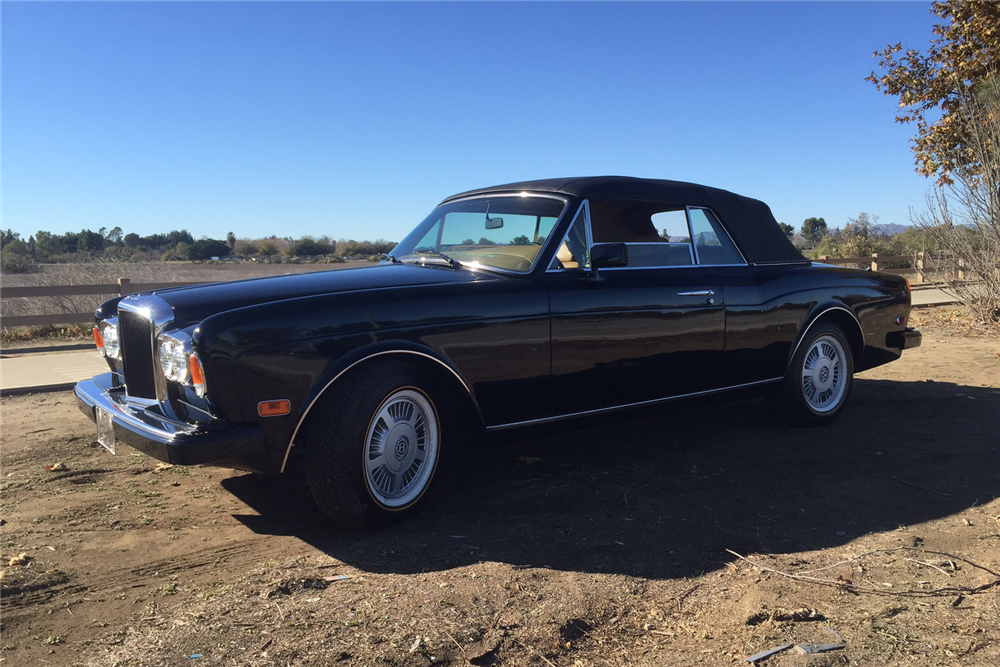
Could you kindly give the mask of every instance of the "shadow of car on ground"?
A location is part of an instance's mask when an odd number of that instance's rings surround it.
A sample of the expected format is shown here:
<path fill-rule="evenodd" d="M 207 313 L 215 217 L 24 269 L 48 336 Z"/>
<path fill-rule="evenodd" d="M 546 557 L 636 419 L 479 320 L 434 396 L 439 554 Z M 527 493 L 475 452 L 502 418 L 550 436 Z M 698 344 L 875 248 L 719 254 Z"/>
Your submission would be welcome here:
<path fill-rule="evenodd" d="M 413 519 L 378 530 L 346 533 L 325 522 L 302 480 L 291 477 L 265 481 L 248 474 L 223 480 L 224 487 L 260 514 L 235 517 L 257 533 L 294 535 L 342 562 L 370 572 L 412 573 L 444 570 L 481 561 L 498 561 L 518 567 L 545 567 L 568 571 L 609 573 L 657 579 L 694 576 L 722 567 L 734 558 L 725 549 L 745 553 L 792 553 L 838 546 L 869 533 L 900 529 L 901 547 L 921 544 L 918 523 L 950 515 L 1000 495 L 1000 390 L 943 383 L 857 379 L 850 405 L 837 422 L 825 428 L 788 428 L 769 413 L 762 399 L 680 402 L 633 414 L 504 433 L 462 457 L 438 482 L 437 492 Z"/>

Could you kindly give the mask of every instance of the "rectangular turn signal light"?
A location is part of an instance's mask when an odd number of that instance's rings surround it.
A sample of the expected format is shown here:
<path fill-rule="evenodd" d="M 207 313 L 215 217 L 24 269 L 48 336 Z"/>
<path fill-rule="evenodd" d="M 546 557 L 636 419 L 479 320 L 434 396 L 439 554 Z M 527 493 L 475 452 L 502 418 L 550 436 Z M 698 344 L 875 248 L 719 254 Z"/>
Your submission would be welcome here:
<path fill-rule="evenodd" d="M 262 417 L 280 416 L 289 414 L 291 409 L 289 400 L 282 399 L 282 400 L 263 401 L 258 404 L 258 414 Z"/>

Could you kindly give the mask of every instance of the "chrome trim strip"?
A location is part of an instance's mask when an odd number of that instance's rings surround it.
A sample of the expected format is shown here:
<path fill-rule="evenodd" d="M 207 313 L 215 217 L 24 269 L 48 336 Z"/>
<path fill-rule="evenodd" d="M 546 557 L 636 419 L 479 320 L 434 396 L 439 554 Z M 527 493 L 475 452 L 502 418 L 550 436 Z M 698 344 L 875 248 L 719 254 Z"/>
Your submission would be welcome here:
<path fill-rule="evenodd" d="M 603 273 L 605 271 L 652 270 L 677 269 L 708 268 L 724 268 L 741 267 L 746 266 L 741 264 L 711 264 L 713 265 L 706 264 L 690 265 L 670 265 L 633 267 L 629 266 L 621 267 L 609 267 L 600 269 Z"/>
<path fill-rule="evenodd" d="M 453 374 L 471 396 L 472 392 L 464 380 L 454 370 L 437 358 L 425 353 L 409 350 L 387 350 L 369 355 L 354 362 L 342 370 L 324 386 L 322 390 L 316 395 L 306 408 L 295 428 L 291 437 L 284 456 L 280 472 L 284 472 L 291 449 L 294 445 L 296 436 L 312 408 L 329 387 L 348 371 L 363 362 L 376 357 L 392 354 L 410 354 L 423 357 L 436 362 Z"/>
<path fill-rule="evenodd" d="M 682 399 L 710 395 L 722 392 L 783 381 L 783 377 L 775 378 L 691 393 L 649 400 L 561 415 L 557 416 L 504 424 L 486 427 L 487 432 L 506 430 L 512 428 L 533 425 L 539 425 L 589 415 L 595 415 L 643 406 L 664 403 Z"/>
<path fill-rule="evenodd" d="M 850 314 L 857 325 L 862 337 L 862 344 L 864 341 L 864 331 L 857 317 L 851 310 L 844 306 L 832 306 L 825 309 L 815 316 L 805 328 L 799 337 L 786 363 L 786 369 L 791 362 L 805 337 L 812 326 L 825 314 L 834 310 L 842 310 Z"/>
<path fill-rule="evenodd" d="M 677 296 L 710 296 L 715 294 L 714 290 L 701 290 L 697 291 L 681 292 L 677 293 Z"/>
<path fill-rule="evenodd" d="M 690 206 L 685 206 L 685 218 L 688 226 L 690 250 L 692 257 L 692 264 L 696 265 L 700 264 L 700 257 L 697 250 L 697 246 L 693 232 L 693 227 L 690 214 L 691 208 Z"/>
<path fill-rule="evenodd" d="M 444 205 L 462 201 L 466 201 L 478 199 L 488 199 L 502 197 L 537 197 L 557 200 L 565 203 L 569 203 L 569 197 L 547 193 L 528 191 L 511 192 L 507 191 L 493 194 L 479 194 L 442 201 L 436 208 Z"/>

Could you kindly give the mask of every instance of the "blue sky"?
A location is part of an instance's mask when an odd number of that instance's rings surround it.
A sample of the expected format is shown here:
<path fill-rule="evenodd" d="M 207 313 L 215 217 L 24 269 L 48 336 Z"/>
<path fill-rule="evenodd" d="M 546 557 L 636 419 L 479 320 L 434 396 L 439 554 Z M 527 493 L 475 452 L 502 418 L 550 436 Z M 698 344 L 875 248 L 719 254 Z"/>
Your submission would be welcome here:
<path fill-rule="evenodd" d="M 865 210 L 885 223 L 907 223 L 909 206 L 921 208 L 930 181 L 915 174 L 908 140 L 915 128 L 893 123 L 896 103 L 864 80 L 876 64 L 871 53 L 890 42 L 924 49 L 931 37 L 930 2 L 851 3 L 24 3 L 4 1 L 2 5 L 2 226 L 27 236 L 40 229 L 59 233 L 104 227 L 146 234 L 184 228 L 198 237 L 320 236 L 398 240 L 446 195 L 476 187 L 532 178 L 616 174 L 699 182 L 765 200 L 778 220 L 799 226 L 806 217 L 823 216 L 832 227 Z"/>

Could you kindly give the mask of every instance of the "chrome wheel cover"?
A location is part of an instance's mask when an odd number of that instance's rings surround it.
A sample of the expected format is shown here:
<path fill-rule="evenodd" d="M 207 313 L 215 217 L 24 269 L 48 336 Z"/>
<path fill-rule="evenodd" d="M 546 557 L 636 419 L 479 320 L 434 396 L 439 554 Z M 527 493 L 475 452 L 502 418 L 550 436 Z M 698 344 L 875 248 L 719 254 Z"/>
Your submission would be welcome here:
<path fill-rule="evenodd" d="M 439 429 L 436 411 L 430 401 L 423 393 L 411 388 L 404 388 L 391 393 L 381 404 L 370 423 L 365 439 L 364 460 L 365 480 L 369 491 L 377 502 L 390 509 L 401 509 L 416 501 L 424 492 L 435 470 L 439 451 Z"/>
<path fill-rule="evenodd" d="M 823 335 L 814 340 L 804 355 L 801 372 L 801 390 L 806 402 L 811 409 L 818 413 L 827 413 L 836 409 L 842 403 L 849 382 L 848 373 L 847 353 L 840 340 L 830 335 Z"/>

